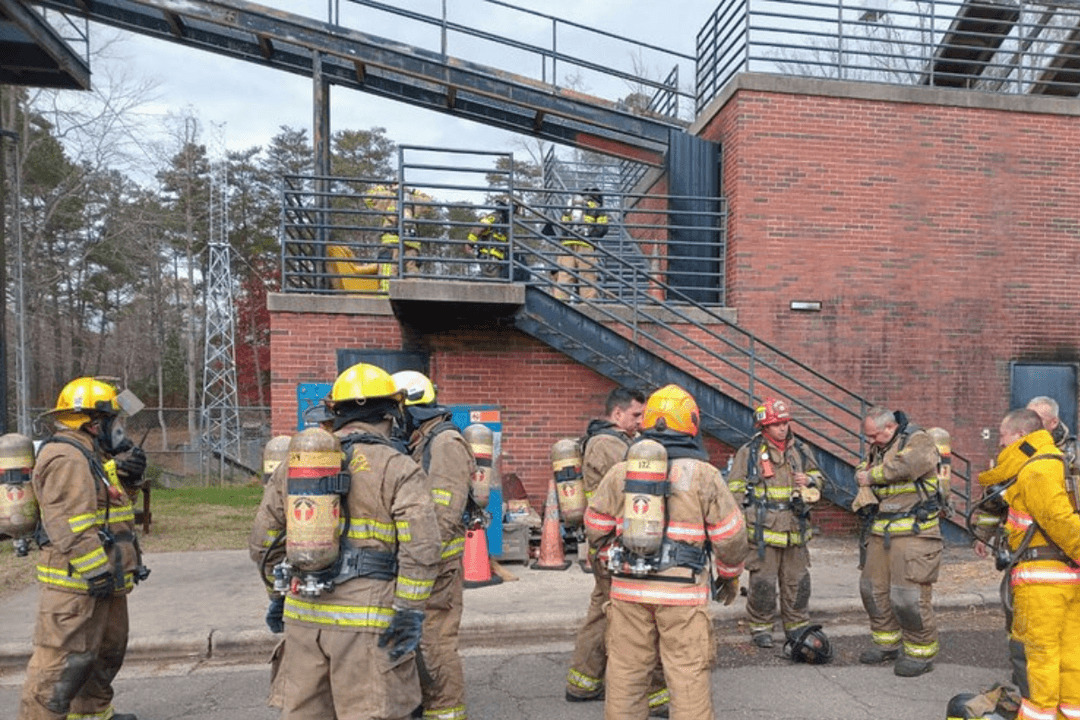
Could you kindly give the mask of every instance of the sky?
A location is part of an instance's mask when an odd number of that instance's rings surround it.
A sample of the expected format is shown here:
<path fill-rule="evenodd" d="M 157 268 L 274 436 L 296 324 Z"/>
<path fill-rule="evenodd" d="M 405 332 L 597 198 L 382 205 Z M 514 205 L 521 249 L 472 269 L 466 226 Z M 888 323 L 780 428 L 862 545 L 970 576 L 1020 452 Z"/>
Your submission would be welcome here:
<path fill-rule="evenodd" d="M 149 145 L 163 137 L 164 117 L 190 112 L 200 119 L 211 155 L 221 144 L 232 150 L 264 145 L 285 125 L 312 130 L 312 81 L 308 78 L 101 26 L 91 26 L 92 43 L 115 37 L 106 57 L 93 60 L 92 71 L 97 79 L 122 74 L 155 82 L 154 99 L 140 107 L 140 142 Z M 331 130 L 385 127 L 389 138 L 399 144 L 520 152 L 512 133 L 334 85 L 331 90 Z M 697 32 L 716 6 L 709 0 L 667 0 L 658 14 L 654 0 L 513 0 L 515 5 L 693 56 Z M 449 20 L 538 45 L 551 45 L 552 21 L 477 0 L 446 0 Z M 558 51 L 622 69 L 643 65 L 651 76 L 665 75 L 678 60 L 649 50 L 638 51 L 566 26 L 557 29 Z M 439 50 L 438 30 L 341 0 L 338 12 L 342 26 L 431 50 Z M 509 53 L 504 48 L 453 34 L 448 41 L 448 54 L 539 78 L 541 61 L 534 55 Z M 264 4 L 318 20 L 327 20 L 328 0 L 264 0 Z M 582 73 L 580 89 L 614 100 L 631 92 L 628 84 Z M 398 0 L 395 5 L 435 16 L 441 14 L 442 0 Z M 686 88 L 693 78 L 693 62 L 682 61 L 681 84 Z M 567 68 L 559 67 L 560 81 Z"/>

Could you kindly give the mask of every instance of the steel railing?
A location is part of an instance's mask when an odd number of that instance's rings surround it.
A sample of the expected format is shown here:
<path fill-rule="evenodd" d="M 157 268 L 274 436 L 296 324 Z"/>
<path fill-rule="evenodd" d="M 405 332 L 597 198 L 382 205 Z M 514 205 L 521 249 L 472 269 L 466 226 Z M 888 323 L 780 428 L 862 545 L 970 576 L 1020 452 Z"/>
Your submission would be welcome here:
<path fill-rule="evenodd" d="M 743 330 L 724 316 L 722 287 L 726 206 L 722 199 L 650 194 L 612 193 L 604 205 L 622 208 L 610 215 L 608 235 L 597 240 L 580 234 L 578 225 L 561 222 L 563 203 L 550 201 L 561 194 L 539 188 L 515 187 L 514 215 L 493 225 L 507 237 L 504 259 L 479 261 L 466 234 L 477 225 L 475 218 L 499 208 L 494 198 L 501 188 L 432 182 L 418 188 L 427 199 L 415 200 L 412 219 L 399 218 L 397 229 L 407 241 L 420 241 L 421 251 L 410 257 L 398 252 L 385 277 L 493 282 L 520 282 L 572 303 L 572 307 L 666 362 L 749 408 L 771 394 L 790 399 L 801 436 L 853 466 L 866 452 L 860 422 L 870 402 L 777 347 Z M 386 295 L 386 286 L 373 281 L 384 276 L 366 275 L 367 284 L 360 290 L 327 261 L 329 246 L 347 244 L 369 266 L 377 265 L 378 252 L 385 251 L 374 211 L 363 207 L 363 190 L 378 182 L 374 179 L 288 177 L 283 202 L 283 286 L 285 291 Z M 953 491 L 961 508 L 969 507 L 971 472 L 967 459 L 955 454 Z M 485 199 L 475 203 L 455 203 L 437 198 L 461 192 L 482 193 Z M 704 239 L 713 256 L 705 258 L 687 253 L 701 248 L 685 241 L 686 233 Z M 712 281 L 715 298 L 701 301 L 701 287 Z M 593 244 L 594 250 L 562 244 L 567 238 Z M 560 257 L 577 260 L 577 270 L 560 266 Z M 673 274 L 672 265 L 696 265 Z M 321 198 L 315 186 L 330 188 Z M 514 187 L 508 174 L 503 186 Z"/>
<path fill-rule="evenodd" d="M 497 68 L 532 78 L 558 89 L 588 88 L 588 93 L 613 98 L 624 97 L 640 106 L 631 109 L 678 119 L 680 111 L 692 114 L 693 92 L 678 87 L 680 65 L 690 72 L 694 61 L 693 55 L 629 38 L 607 30 L 572 21 L 560 15 L 536 11 L 499 0 L 482 0 L 476 3 L 438 3 L 442 9 L 436 13 L 427 10 L 433 3 L 406 2 L 388 3 L 373 0 L 331 0 L 331 22 L 378 33 L 384 23 L 389 37 L 409 36 L 412 45 L 441 54 L 491 66 L 491 57 L 498 56 Z M 618 58 L 625 60 L 620 66 L 614 60 Z M 670 66 L 663 79 L 657 79 Z"/>
<path fill-rule="evenodd" d="M 936 0 L 929 2 L 870 0 L 811 2 L 804 0 L 739 0 L 719 5 L 697 35 L 697 110 L 704 108 L 738 72 L 755 72 L 831 79 L 958 88 L 985 92 L 1076 96 L 1080 91 L 1080 7 L 1072 3 L 1040 3 L 1003 0 Z"/>

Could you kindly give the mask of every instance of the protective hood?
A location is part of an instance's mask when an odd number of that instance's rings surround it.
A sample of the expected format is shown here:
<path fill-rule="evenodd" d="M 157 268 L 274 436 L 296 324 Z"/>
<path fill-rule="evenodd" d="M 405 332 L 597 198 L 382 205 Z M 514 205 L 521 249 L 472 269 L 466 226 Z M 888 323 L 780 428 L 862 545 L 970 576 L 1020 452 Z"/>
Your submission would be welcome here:
<path fill-rule="evenodd" d="M 1061 454 L 1057 448 L 1051 435 L 1045 430 L 1039 430 L 1017 440 L 1000 451 L 994 467 L 977 475 L 979 483 L 984 486 L 990 486 L 1005 482 L 1016 477 L 1022 467 L 1031 457 L 1041 454 Z"/>
<path fill-rule="evenodd" d="M 669 430 L 659 431 L 654 428 L 649 428 L 642 432 L 641 439 L 649 439 L 658 442 L 666 448 L 669 460 L 684 458 L 691 458 L 708 462 L 710 458 L 704 447 L 700 436 L 691 436 L 687 434 Z"/>

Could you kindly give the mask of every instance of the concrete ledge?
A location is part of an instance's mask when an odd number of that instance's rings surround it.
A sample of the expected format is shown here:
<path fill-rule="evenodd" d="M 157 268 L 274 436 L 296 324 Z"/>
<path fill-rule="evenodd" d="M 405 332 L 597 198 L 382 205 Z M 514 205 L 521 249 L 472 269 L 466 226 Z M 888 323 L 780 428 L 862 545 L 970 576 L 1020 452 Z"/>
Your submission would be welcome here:
<path fill-rule="evenodd" d="M 1057 115 L 1079 115 L 1080 109 L 1075 98 L 1061 98 L 1017 94 L 993 93 L 916 85 L 820 79 L 789 75 L 744 72 L 735 76 L 706 107 L 686 132 L 696 136 L 709 124 L 732 97 L 741 90 L 891 102 Z"/>
<path fill-rule="evenodd" d="M 393 315 L 393 310 L 387 297 L 337 294 L 277 293 L 270 293 L 267 297 L 267 308 L 270 312 L 369 315 Z"/>
<path fill-rule="evenodd" d="M 477 282 L 431 279 L 401 279 L 390 281 L 390 300 L 395 301 L 446 302 L 523 305 L 525 301 L 525 286 L 520 283 L 496 282 Z"/>

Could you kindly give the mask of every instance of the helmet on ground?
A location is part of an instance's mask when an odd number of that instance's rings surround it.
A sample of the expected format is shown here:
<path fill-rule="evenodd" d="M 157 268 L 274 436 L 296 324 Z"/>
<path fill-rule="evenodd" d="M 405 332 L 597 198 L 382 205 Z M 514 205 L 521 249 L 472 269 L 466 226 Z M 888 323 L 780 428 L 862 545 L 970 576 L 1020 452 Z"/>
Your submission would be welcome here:
<path fill-rule="evenodd" d="M 766 398 L 755 409 L 754 420 L 756 426 L 760 428 L 766 426 L 784 422 L 790 422 L 791 416 L 786 401 L 774 398 Z"/>
<path fill-rule="evenodd" d="M 694 399 L 682 388 L 672 384 L 657 390 L 647 399 L 642 424 L 644 429 L 670 430 L 695 436 L 699 433 L 700 418 L 698 406 Z"/>
<path fill-rule="evenodd" d="M 819 625 L 815 624 L 801 629 L 795 636 L 788 639 L 783 650 L 785 656 L 789 657 L 795 662 L 804 662 L 810 664 L 826 664 L 833 658 L 833 651 L 829 640 Z"/>
<path fill-rule="evenodd" d="M 436 398 L 436 390 L 430 379 L 421 372 L 410 370 L 396 372 L 392 377 L 398 390 L 404 394 L 404 401 L 407 406 L 418 405 L 423 405 L 434 403 Z"/>
<path fill-rule="evenodd" d="M 329 398 L 333 403 L 352 402 L 363 403 L 369 400 L 388 398 L 402 399 L 403 394 L 397 387 L 391 375 L 384 370 L 374 365 L 363 363 L 358 363 L 348 368 L 340 374 L 333 384 Z"/>
<path fill-rule="evenodd" d="M 72 429 L 78 429 L 91 420 L 91 412 L 117 416 L 121 409 L 116 388 L 109 383 L 90 377 L 81 377 L 71 381 L 61 390 L 54 408 L 47 414 L 55 414 L 57 421 Z"/>

